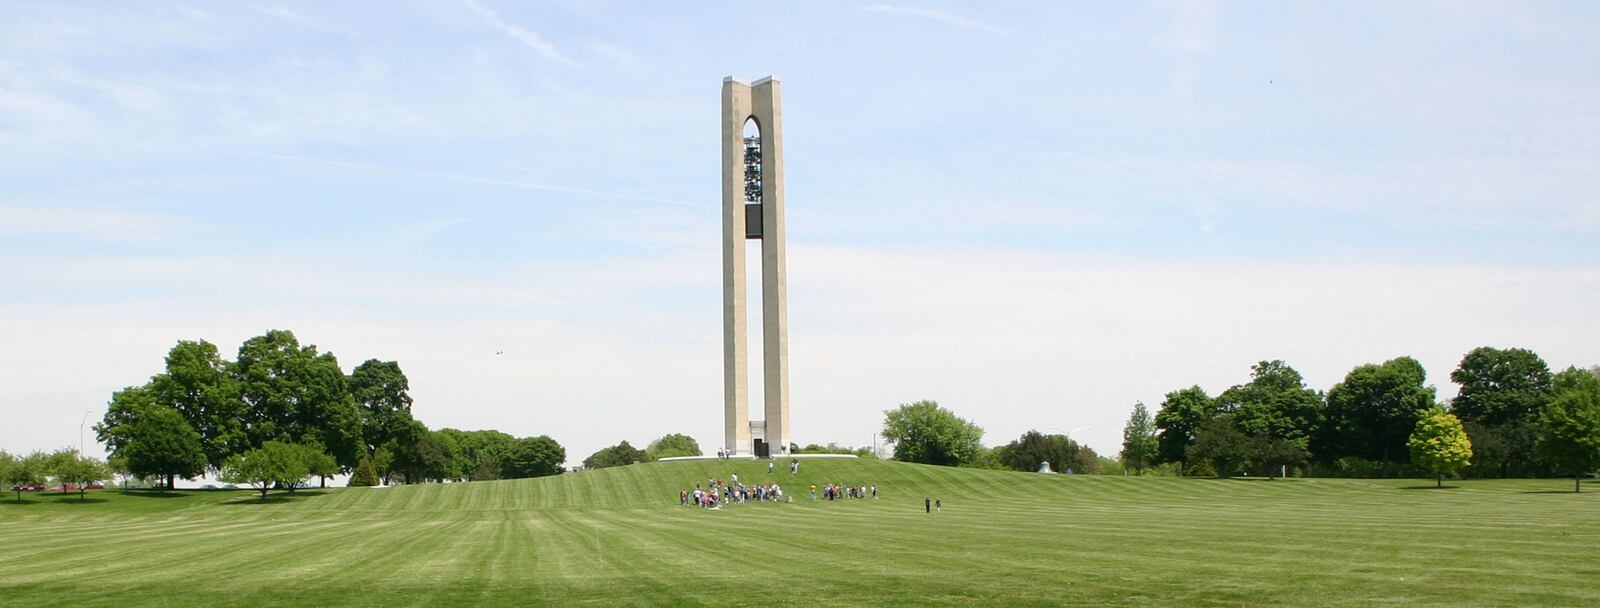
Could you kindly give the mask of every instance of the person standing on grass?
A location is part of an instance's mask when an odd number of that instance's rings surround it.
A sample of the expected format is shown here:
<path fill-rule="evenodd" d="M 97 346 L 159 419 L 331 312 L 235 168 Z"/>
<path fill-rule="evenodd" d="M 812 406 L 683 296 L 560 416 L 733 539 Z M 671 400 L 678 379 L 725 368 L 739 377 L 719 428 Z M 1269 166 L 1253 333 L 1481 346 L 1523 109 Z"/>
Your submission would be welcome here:
<path fill-rule="evenodd" d="M 769 461 L 768 465 L 768 469 L 769 475 L 773 473 L 774 471 L 774 463 L 773 463 Z"/>
<path fill-rule="evenodd" d="M 871 485 L 871 495 L 874 500 L 878 499 L 877 498 L 877 488 L 875 483 Z"/>
<path fill-rule="evenodd" d="M 942 501 L 941 501 L 937 498 L 935 498 L 935 509 L 941 512 L 942 512 Z"/>
<path fill-rule="evenodd" d="M 810 490 L 811 500 L 816 501 L 817 499 L 817 495 L 816 491 L 817 487 L 814 483 L 810 485 Z"/>
<path fill-rule="evenodd" d="M 932 512 L 931 505 L 931 497 L 925 497 L 925 512 L 930 513 Z"/>

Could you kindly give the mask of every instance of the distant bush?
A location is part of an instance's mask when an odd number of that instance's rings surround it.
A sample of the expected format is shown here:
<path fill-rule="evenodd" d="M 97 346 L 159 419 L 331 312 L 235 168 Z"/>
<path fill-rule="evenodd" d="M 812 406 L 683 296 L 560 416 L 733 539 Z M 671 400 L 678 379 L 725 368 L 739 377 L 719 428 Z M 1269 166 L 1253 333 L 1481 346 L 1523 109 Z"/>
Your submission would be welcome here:
<path fill-rule="evenodd" d="M 1421 467 L 1409 464 L 1397 463 L 1389 463 L 1386 467 L 1384 462 L 1354 457 L 1343 457 L 1331 463 L 1307 465 L 1305 475 L 1316 477 L 1351 478 L 1410 477 L 1431 477 L 1432 473 Z"/>
<path fill-rule="evenodd" d="M 865 458 L 874 456 L 870 447 L 866 447 L 854 448 L 841 445 L 831 442 L 825 445 L 811 444 L 791 450 L 798 454 L 850 454 Z"/>

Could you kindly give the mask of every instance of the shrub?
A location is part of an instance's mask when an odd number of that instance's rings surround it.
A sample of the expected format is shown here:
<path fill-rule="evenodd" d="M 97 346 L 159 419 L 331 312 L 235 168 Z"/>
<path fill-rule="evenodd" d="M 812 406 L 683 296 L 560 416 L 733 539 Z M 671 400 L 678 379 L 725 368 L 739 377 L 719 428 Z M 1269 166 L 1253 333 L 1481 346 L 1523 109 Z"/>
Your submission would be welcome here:
<path fill-rule="evenodd" d="M 348 485 L 352 487 L 369 487 L 379 485 L 378 475 L 374 466 L 370 459 L 365 457 L 360 460 L 349 481 Z"/>

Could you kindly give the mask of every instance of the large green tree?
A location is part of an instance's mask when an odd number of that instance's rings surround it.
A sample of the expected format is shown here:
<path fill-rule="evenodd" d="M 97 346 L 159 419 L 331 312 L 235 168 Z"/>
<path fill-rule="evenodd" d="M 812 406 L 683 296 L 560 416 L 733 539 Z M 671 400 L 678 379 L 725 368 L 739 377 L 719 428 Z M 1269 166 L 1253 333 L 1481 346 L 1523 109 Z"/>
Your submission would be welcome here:
<path fill-rule="evenodd" d="M 1194 442 L 1186 448 L 1185 461 L 1205 462 L 1211 465 L 1219 476 L 1227 477 L 1247 468 L 1256 448 L 1251 437 L 1239 430 L 1233 420 L 1233 414 L 1224 414 L 1202 422 L 1194 431 Z"/>
<path fill-rule="evenodd" d="M 177 477 L 192 479 L 204 473 L 207 466 L 207 457 L 203 450 L 201 436 L 176 409 L 158 405 L 151 405 L 138 412 L 126 428 L 116 431 L 122 438 L 112 455 L 122 458 L 121 466 L 132 476 L 138 478 L 160 477 L 166 480 L 162 490 L 173 487 Z"/>
<path fill-rule="evenodd" d="M 450 435 L 430 431 L 420 422 L 412 420 L 400 434 L 384 445 L 392 456 L 389 469 L 391 473 L 398 472 L 408 484 L 419 483 L 429 480 L 441 480 L 455 477 L 457 466 L 456 443 Z"/>
<path fill-rule="evenodd" d="M 111 453 L 118 453 L 128 440 L 133 424 L 144 412 L 163 407 L 156 398 L 155 393 L 147 386 L 131 386 L 114 392 L 107 406 L 107 410 L 101 421 L 94 426 L 97 440 L 106 446 Z"/>
<path fill-rule="evenodd" d="M 316 443 L 324 446 L 346 470 L 354 466 L 361 452 L 361 417 L 348 389 L 345 376 L 332 353 L 319 353 L 314 345 L 301 346 L 290 331 L 272 330 L 263 335 L 248 339 L 240 347 L 235 367 L 242 397 L 249 408 L 246 418 L 246 433 L 252 445 L 260 445 L 267 441 L 291 443 Z"/>
<path fill-rule="evenodd" d="M 499 478 L 500 461 L 516 442 L 516 438 L 502 432 L 490 430 L 468 431 L 447 428 L 437 431 L 442 435 L 450 437 L 456 447 L 456 477 L 473 481 L 491 480 Z"/>
<path fill-rule="evenodd" d="M 1535 445 L 1539 434 L 1539 414 L 1553 396 L 1552 375 L 1546 363 L 1532 351 L 1519 348 L 1500 349 L 1482 346 L 1467 353 L 1450 376 L 1461 387 L 1451 404 L 1451 411 L 1464 423 L 1475 449 L 1473 469 L 1488 469 L 1502 477 L 1547 474 L 1550 466 L 1541 459 Z"/>
<path fill-rule="evenodd" d="M 1552 395 L 1552 375 L 1545 361 L 1532 351 L 1519 348 L 1499 349 L 1491 347 L 1479 347 L 1467 353 L 1451 375 L 1451 380 L 1462 386 L 1452 402 L 1452 412 L 1465 422 L 1479 422 L 1490 426 L 1535 420 Z"/>
<path fill-rule="evenodd" d="M 1557 374 L 1553 380 L 1555 395 L 1542 411 L 1540 417 L 1541 433 L 1537 441 L 1537 450 L 1558 469 L 1574 474 L 1575 492 L 1581 492 L 1581 480 L 1584 475 L 1600 469 L 1600 380 L 1588 372 L 1574 367 Z"/>
<path fill-rule="evenodd" d="M 1399 357 L 1380 364 L 1366 364 L 1354 368 L 1327 395 L 1328 423 L 1317 444 L 1317 457 L 1325 463 L 1339 458 L 1351 456 L 1383 463 L 1386 472 L 1393 463 L 1407 463 L 1410 452 L 1407 443 L 1419 419 L 1426 415 L 1436 404 L 1435 389 L 1426 385 L 1426 373 L 1421 364 L 1411 357 Z"/>
<path fill-rule="evenodd" d="M 677 433 L 673 433 L 662 436 L 651 443 L 645 450 L 652 461 L 662 458 L 690 456 L 698 456 L 702 454 L 701 450 L 696 440 L 688 435 Z"/>
<path fill-rule="evenodd" d="M 1245 384 L 1232 386 L 1216 398 L 1218 410 L 1234 413 L 1233 424 L 1243 433 L 1273 447 L 1291 461 L 1304 459 L 1290 454 L 1296 446 L 1302 454 L 1308 450 L 1312 438 L 1323 423 L 1323 398 L 1313 390 L 1306 387 L 1301 374 L 1282 360 L 1260 361 L 1252 367 L 1251 381 Z"/>
<path fill-rule="evenodd" d="M 508 451 L 501 462 L 500 477 L 507 479 L 544 476 L 560 474 L 566 458 L 566 453 L 563 447 L 553 439 L 546 435 L 519 439 Z"/>
<path fill-rule="evenodd" d="M 1011 470 L 1028 471 L 1037 471 L 1042 463 L 1048 463 L 1052 471 L 1065 472 L 1079 463 L 1077 457 L 1080 447 L 1063 434 L 1044 434 L 1031 429 L 996 452 L 1002 465 Z"/>
<path fill-rule="evenodd" d="M 645 451 L 635 448 L 625 440 L 616 445 L 607 447 L 597 451 L 583 461 L 584 468 L 591 470 L 631 464 L 638 462 L 643 462 L 649 459 Z"/>
<path fill-rule="evenodd" d="M 907 404 L 886 411 L 882 435 L 888 441 L 894 444 L 894 458 L 901 461 L 950 466 L 957 466 L 975 461 L 984 450 L 981 441 L 983 430 L 968 420 L 962 419 L 930 399 Z"/>
<path fill-rule="evenodd" d="M 1459 419 L 1440 407 L 1434 407 L 1423 415 L 1417 422 L 1408 443 L 1412 462 L 1434 472 L 1436 476 L 1436 487 L 1442 487 L 1442 476 L 1452 474 L 1470 463 L 1472 447 Z"/>
<path fill-rule="evenodd" d="M 407 426 L 413 419 L 411 411 L 413 400 L 409 393 L 409 381 L 397 362 L 369 359 L 355 368 L 348 379 L 349 390 L 359 408 L 361 423 L 361 432 L 367 454 L 408 431 Z"/>
<path fill-rule="evenodd" d="M 1221 413 L 1215 401 L 1197 385 L 1184 389 L 1176 390 L 1166 394 L 1160 410 L 1155 417 L 1155 425 L 1158 430 L 1158 459 L 1163 462 L 1183 463 L 1187 458 L 1187 447 L 1194 442 L 1194 432 L 1201 425 Z"/>
<path fill-rule="evenodd" d="M 218 468 L 226 458 L 247 448 L 248 440 L 245 431 L 245 404 L 241 398 L 239 385 L 230 370 L 231 364 L 222 359 L 216 345 L 202 341 L 180 341 L 167 353 L 164 372 L 153 377 L 147 385 L 155 402 L 177 411 L 201 439 L 202 448 L 207 464 Z"/>
<path fill-rule="evenodd" d="M 1120 459 L 1124 469 L 1132 467 L 1137 475 L 1142 473 L 1143 469 L 1155 463 L 1160 446 L 1153 419 L 1148 409 L 1141 401 L 1136 403 L 1123 432 L 1123 441 Z"/>

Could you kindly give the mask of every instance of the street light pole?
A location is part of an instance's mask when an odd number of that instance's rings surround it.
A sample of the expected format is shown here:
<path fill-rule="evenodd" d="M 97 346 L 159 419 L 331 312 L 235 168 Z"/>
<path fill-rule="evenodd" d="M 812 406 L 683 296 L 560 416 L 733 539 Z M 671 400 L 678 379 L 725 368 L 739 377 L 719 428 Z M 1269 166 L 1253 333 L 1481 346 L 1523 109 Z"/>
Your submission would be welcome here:
<path fill-rule="evenodd" d="M 80 443 L 78 451 L 78 456 L 81 460 L 83 456 L 82 451 L 84 447 L 85 443 L 84 441 L 87 418 L 93 413 L 93 410 L 86 410 L 80 425 Z"/>

